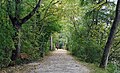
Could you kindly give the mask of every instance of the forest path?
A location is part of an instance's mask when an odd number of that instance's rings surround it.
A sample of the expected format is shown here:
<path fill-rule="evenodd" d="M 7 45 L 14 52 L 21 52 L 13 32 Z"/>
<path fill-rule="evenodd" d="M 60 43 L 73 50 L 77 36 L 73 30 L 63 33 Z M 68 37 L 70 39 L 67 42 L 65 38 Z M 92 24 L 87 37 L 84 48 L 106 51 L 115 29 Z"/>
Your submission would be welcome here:
<path fill-rule="evenodd" d="M 67 54 L 67 51 L 62 49 L 58 49 L 60 50 L 55 50 L 57 51 L 52 52 L 51 56 L 50 56 L 43 61 L 43 63 L 37 66 L 36 67 L 35 69 L 30 71 L 29 73 L 89 73 L 89 70 L 85 67 L 79 64 L 79 62 L 75 61 L 73 57 Z"/>
<path fill-rule="evenodd" d="M 51 53 L 51 55 L 45 58 L 42 62 L 34 63 L 30 63 L 26 65 L 21 69 L 13 71 L 11 72 L 14 73 L 90 73 L 90 70 L 86 67 L 82 65 L 71 56 L 68 54 L 66 50 L 60 49 L 58 50 L 57 50 Z"/>

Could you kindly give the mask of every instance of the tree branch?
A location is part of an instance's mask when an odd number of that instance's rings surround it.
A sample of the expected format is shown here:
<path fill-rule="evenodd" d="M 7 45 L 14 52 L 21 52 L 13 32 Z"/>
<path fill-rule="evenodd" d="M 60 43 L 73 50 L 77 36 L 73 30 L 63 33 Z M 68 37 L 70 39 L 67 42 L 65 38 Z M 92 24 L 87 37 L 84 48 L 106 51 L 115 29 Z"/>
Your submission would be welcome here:
<path fill-rule="evenodd" d="M 53 3 L 54 0 L 52 0 L 47 7 L 44 14 L 43 18 L 40 20 L 42 21 L 47 17 L 47 13 L 52 5 L 54 5 L 60 2 L 60 1 L 55 2 Z"/>
<path fill-rule="evenodd" d="M 45 12 L 43 18 L 42 17 L 41 21 L 45 19 L 47 13 L 51 5 L 54 0 L 52 0 L 49 4 L 45 10 Z"/>
<path fill-rule="evenodd" d="M 22 19 L 21 20 L 20 25 L 21 23 L 21 25 L 27 21 L 34 15 L 36 11 L 38 11 L 39 8 L 42 0 L 39 0 L 35 8 L 26 16 Z"/>

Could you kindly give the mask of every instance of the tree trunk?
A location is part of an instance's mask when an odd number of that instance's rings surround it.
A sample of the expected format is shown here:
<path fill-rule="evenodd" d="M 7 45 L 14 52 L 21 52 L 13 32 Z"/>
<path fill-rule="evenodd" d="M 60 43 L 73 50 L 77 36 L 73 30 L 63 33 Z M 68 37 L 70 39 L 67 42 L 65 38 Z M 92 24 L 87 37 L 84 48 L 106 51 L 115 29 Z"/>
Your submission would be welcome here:
<path fill-rule="evenodd" d="M 15 34 L 13 38 L 14 43 L 15 47 L 15 50 L 12 51 L 11 61 L 12 59 L 13 61 L 16 60 L 20 52 L 20 45 L 21 47 L 20 38 L 20 32 L 22 24 L 23 24 L 27 21 L 34 15 L 36 11 L 38 11 L 39 8 L 42 0 L 39 0 L 35 7 L 34 8 L 28 15 L 21 19 L 20 18 L 20 4 L 21 0 L 15 0 L 15 16 L 12 16 L 11 12 L 12 12 L 10 8 L 8 7 L 12 7 L 11 6 L 10 2 L 12 1 L 8 0 L 7 11 L 10 19 L 13 25 L 13 27 L 15 30 Z"/>
<path fill-rule="evenodd" d="M 51 34 L 50 41 L 50 50 L 53 50 L 53 39 Z"/>
<path fill-rule="evenodd" d="M 116 8 L 116 13 L 113 24 L 112 25 L 108 39 L 106 44 L 104 50 L 102 58 L 100 65 L 101 68 L 105 68 L 107 66 L 109 54 L 110 50 L 113 40 L 117 27 L 119 23 L 120 17 L 120 0 L 118 0 Z"/>

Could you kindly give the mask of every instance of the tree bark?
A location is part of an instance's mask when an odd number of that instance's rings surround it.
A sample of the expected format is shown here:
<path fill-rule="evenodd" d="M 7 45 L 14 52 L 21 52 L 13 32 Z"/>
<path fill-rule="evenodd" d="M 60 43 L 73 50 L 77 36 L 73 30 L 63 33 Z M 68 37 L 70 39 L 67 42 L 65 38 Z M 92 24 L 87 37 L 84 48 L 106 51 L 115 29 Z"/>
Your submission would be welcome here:
<path fill-rule="evenodd" d="M 53 50 L 53 39 L 51 34 L 50 41 L 50 50 Z"/>
<path fill-rule="evenodd" d="M 113 39 L 118 25 L 120 20 L 120 0 L 118 0 L 116 8 L 116 13 L 113 24 L 112 25 L 108 39 L 106 44 L 104 50 L 102 58 L 100 65 L 101 68 L 106 68 L 108 61 L 108 60 L 110 49 L 112 45 Z"/>

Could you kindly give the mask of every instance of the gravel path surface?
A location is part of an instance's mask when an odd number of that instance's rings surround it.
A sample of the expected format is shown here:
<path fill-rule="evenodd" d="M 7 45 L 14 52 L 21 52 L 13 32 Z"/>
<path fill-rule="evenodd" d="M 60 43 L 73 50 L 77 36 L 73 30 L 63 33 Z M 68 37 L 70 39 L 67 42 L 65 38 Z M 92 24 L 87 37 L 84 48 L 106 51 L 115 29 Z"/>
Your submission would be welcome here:
<path fill-rule="evenodd" d="M 68 55 L 66 50 L 59 49 L 59 50 L 54 51 L 51 56 L 50 56 L 46 59 L 45 59 L 43 63 L 37 66 L 36 69 L 35 69 L 28 73 L 89 73 L 90 72 L 86 67 L 81 65 L 76 61 L 74 59 L 72 56 Z"/>
<path fill-rule="evenodd" d="M 68 55 L 66 50 L 58 49 L 60 50 L 57 50 L 53 52 L 52 53 L 51 55 L 47 57 L 41 62 L 30 63 L 26 65 L 20 66 L 12 67 L 6 70 L 0 71 L 0 73 L 90 73 L 90 70 L 86 67 L 82 65 L 80 65 L 80 63 L 75 60 L 72 56 Z"/>

